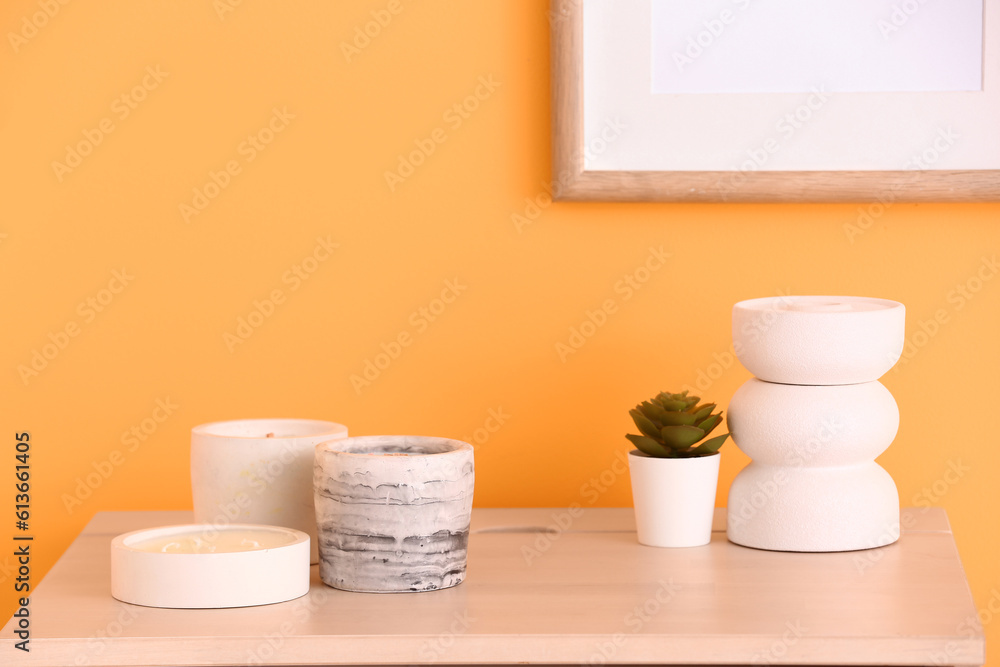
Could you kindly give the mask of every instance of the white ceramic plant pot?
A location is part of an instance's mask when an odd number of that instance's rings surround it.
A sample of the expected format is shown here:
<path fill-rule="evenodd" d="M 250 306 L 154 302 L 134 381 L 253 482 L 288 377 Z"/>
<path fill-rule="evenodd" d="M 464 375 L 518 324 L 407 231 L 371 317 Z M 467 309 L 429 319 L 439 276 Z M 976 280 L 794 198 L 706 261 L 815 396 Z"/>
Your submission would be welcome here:
<path fill-rule="evenodd" d="M 457 440 L 414 436 L 367 436 L 334 441 L 316 446 L 314 480 L 320 559 L 320 577 L 324 583 L 338 589 L 362 592 L 418 592 L 447 588 L 461 583 L 465 579 L 474 482 L 473 446 Z"/>
<path fill-rule="evenodd" d="M 219 525 L 234 523 L 275 525 L 299 530 L 309 535 L 311 542 L 311 563 L 318 562 L 317 538 L 312 483 L 315 446 L 321 442 L 347 437 L 348 427 L 333 422 L 295 419 L 250 419 L 203 424 L 192 429 L 191 454 L 191 475 L 195 522 Z"/>
<path fill-rule="evenodd" d="M 641 544 L 658 547 L 692 547 L 710 543 L 721 455 L 717 453 L 708 456 L 677 459 L 652 457 L 633 449 L 628 457 L 638 538 Z"/>

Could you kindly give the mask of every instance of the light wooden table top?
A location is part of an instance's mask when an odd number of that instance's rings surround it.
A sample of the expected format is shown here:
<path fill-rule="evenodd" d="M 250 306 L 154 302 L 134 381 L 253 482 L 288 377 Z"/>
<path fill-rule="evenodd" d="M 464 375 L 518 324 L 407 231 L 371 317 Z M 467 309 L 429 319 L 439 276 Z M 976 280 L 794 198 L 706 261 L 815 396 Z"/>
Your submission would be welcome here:
<path fill-rule="evenodd" d="M 320 584 L 315 567 L 309 596 L 270 606 L 219 610 L 176 610 L 139 607 L 115 601 L 110 595 L 109 544 L 114 535 L 139 528 L 190 522 L 190 512 L 104 512 L 97 514 L 37 588 L 31 600 L 31 653 L 14 650 L 12 622 L 0 634 L 0 663 L 22 665 L 154 665 L 456 663 L 784 664 L 983 665 L 985 642 L 981 629 L 970 622 L 976 612 L 944 510 L 904 510 L 904 525 L 910 525 L 897 544 L 871 551 L 830 554 L 775 553 L 744 548 L 725 541 L 724 510 L 718 510 L 712 544 L 687 550 L 644 547 L 636 542 L 632 509 L 587 509 L 571 517 L 565 509 L 475 509 L 467 580 L 459 587 L 427 593 L 384 595 L 347 593 Z"/>

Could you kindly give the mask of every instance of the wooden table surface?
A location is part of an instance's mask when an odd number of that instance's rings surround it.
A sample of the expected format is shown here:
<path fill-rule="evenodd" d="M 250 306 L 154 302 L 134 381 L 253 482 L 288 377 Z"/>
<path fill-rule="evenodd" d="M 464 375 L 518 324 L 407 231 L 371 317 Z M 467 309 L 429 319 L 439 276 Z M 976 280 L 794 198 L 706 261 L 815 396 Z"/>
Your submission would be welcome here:
<path fill-rule="evenodd" d="M 712 544 L 690 549 L 658 549 L 637 544 L 632 509 L 562 509 L 478 509 L 474 511 L 467 580 L 458 587 L 429 593 L 378 595 L 341 592 L 322 585 L 313 566 L 311 593 L 297 600 L 268 606 L 218 610 L 155 609 L 121 603 L 110 596 L 109 543 L 115 535 L 139 528 L 190 522 L 190 512 L 99 512 L 39 585 L 31 599 L 31 652 L 15 651 L 12 622 L 0 634 L 0 664 L 41 665 L 417 664 L 422 663 L 724 664 L 983 665 L 986 640 L 974 620 L 976 612 L 945 513 L 939 509 L 904 509 L 904 533 L 898 543 L 878 550 L 829 554 L 776 553 L 744 548 L 725 541 L 724 510 L 718 510 Z"/>

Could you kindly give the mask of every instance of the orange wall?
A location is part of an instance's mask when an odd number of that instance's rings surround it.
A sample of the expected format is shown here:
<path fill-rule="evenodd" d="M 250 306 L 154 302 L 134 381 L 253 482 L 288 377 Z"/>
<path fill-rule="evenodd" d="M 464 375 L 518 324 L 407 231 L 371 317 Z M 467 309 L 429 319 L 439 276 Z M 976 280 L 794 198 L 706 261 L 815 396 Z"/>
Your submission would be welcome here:
<path fill-rule="evenodd" d="M 44 573 L 96 511 L 189 508 L 188 429 L 204 421 L 253 416 L 301 416 L 342 421 L 356 434 L 415 433 L 471 438 L 496 409 L 507 417 L 477 450 L 477 506 L 630 505 L 629 479 L 606 471 L 627 448 L 628 407 L 657 391 L 716 376 L 703 394 L 723 405 L 749 374 L 729 357 L 731 304 L 741 299 L 784 293 L 858 294 L 898 299 L 908 307 L 909 357 L 883 380 L 899 401 L 902 423 L 896 443 L 880 460 L 896 479 L 904 505 L 926 502 L 948 508 L 978 606 L 1000 605 L 996 507 L 1000 504 L 995 419 L 1000 398 L 1000 282 L 991 266 L 1000 245 L 1000 205 L 890 205 L 860 237 L 847 234 L 860 215 L 858 205 L 779 205 L 557 204 L 530 212 L 526 199 L 541 195 L 550 170 L 548 28 L 545 1 L 401 2 L 402 11 L 349 62 L 341 47 L 386 1 L 242 3 L 220 17 L 208 0 L 200 3 L 69 3 L 27 40 L 0 46 L 0 282 L 4 287 L 2 431 L 7 439 L 0 475 L 10 480 L 14 431 L 31 430 L 37 575 Z M 619 308 L 579 350 L 562 361 L 556 346 L 608 298 Z M 444 142 L 392 192 L 384 174 L 438 127 Z M 350 379 L 403 331 L 414 339 L 370 385 L 356 390 Z M 283 300 L 247 340 L 227 345 L 226 335 L 275 289 Z M 231 160 L 239 170 L 202 211 L 186 220 L 181 209 Z M 630 299 L 614 285 L 645 262 L 651 247 L 671 256 Z M 304 282 L 287 273 L 312 253 L 319 237 L 340 245 Z M 2 33 L 20 32 L 37 3 L 15 0 L 0 6 Z M 100 143 L 69 172 L 52 166 L 103 123 Z M 144 440 L 123 442 L 123 434 L 152 417 L 158 399 L 177 406 Z M 475 91 L 482 76 L 500 83 L 466 119 L 448 110 Z M 719 505 L 746 458 L 730 443 L 724 449 Z M 420 315 L 449 281 L 466 286 L 432 323 Z M 241 143 L 270 123 L 275 109 L 288 111 L 271 143 L 258 152 Z M 36 376 L 19 373 L 53 337 L 65 344 Z M 0 556 L 0 618 L 14 610 L 8 557 Z M 4 484 L 0 540 L 13 533 L 11 485 Z M 111 473 L 94 488 L 79 485 L 97 467 Z M 929 336 L 919 332 L 937 313 L 947 320 Z M 116 271 L 127 273 L 127 283 L 104 293 Z M 512 214 L 538 216 L 519 230 Z M 956 479 L 947 472 L 958 462 L 969 469 Z M 967 298 L 955 290 L 970 283 L 979 289 Z M 603 471 L 608 489 L 592 492 Z M 1000 621 L 987 630 L 1000 640 Z"/>

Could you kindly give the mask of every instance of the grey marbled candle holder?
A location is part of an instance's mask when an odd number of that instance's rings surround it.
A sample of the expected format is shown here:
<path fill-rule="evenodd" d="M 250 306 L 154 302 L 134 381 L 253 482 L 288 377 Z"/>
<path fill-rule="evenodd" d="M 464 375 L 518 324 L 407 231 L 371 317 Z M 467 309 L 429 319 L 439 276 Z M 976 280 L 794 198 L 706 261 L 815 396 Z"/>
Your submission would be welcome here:
<path fill-rule="evenodd" d="M 328 585 L 341 590 L 364 592 L 417 592 L 447 588 L 461 583 L 465 576 L 474 482 L 473 446 L 457 440 L 415 436 L 365 436 L 322 443 L 316 447 L 314 482 L 321 580 Z"/>

